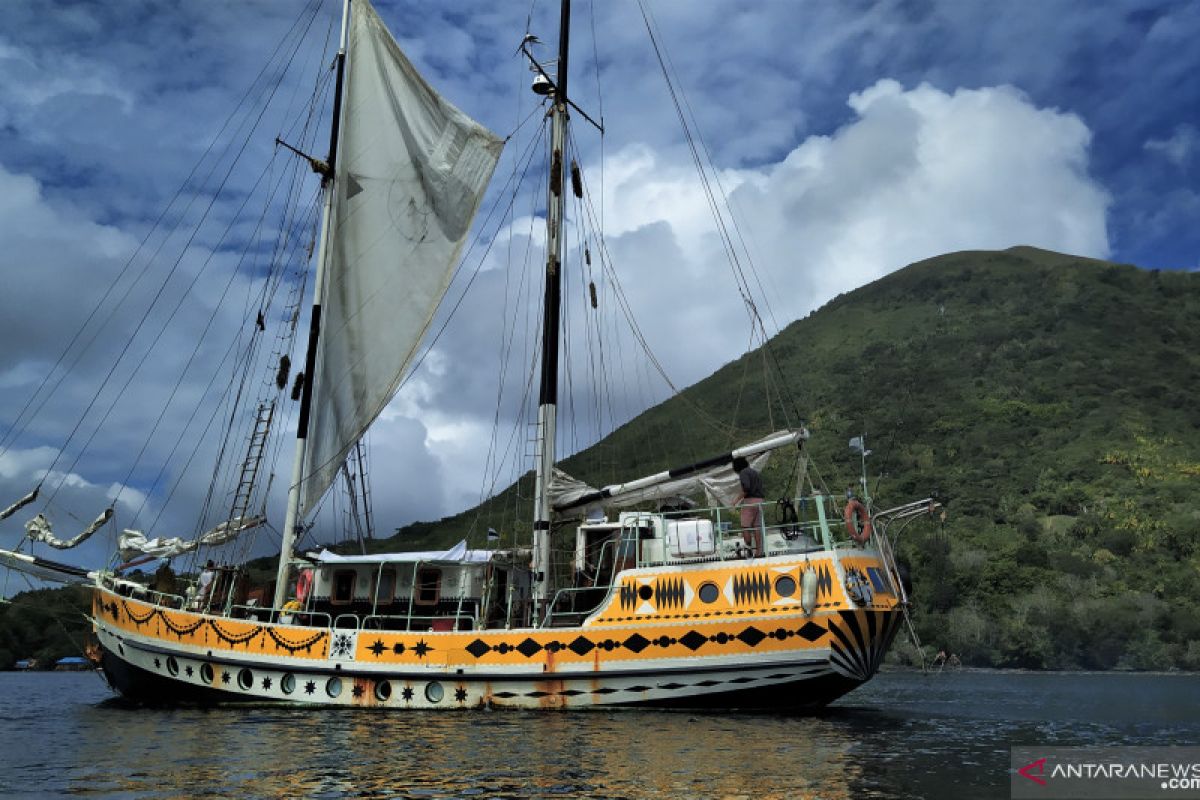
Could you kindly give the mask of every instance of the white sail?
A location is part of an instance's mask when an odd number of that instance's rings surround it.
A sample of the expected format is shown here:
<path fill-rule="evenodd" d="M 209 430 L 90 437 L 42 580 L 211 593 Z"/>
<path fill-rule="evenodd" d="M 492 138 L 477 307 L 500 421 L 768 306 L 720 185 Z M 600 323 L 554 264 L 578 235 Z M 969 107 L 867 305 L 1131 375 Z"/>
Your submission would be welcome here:
<path fill-rule="evenodd" d="M 25 524 L 26 536 L 30 541 L 42 542 L 56 549 L 70 549 L 87 540 L 113 516 L 113 509 L 110 507 L 100 514 L 87 529 L 69 540 L 61 540 L 54 535 L 51 523 L 44 515 L 39 514 Z"/>
<path fill-rule="evenodd" d="M 449 284 L 452 272 L 504 142 L 440 97 L 413 68 L 368 2 L 355 2 L 352 8 L 341 142 L 336 161 L 335 193 L 315 379 L 303 474 L 301 514 L 307 513 L 329 487 L 348 451 L 393 397 Z"/>
<path fill-rule="evenodd" d="M 128 559 L 141 555 L 149 555 L 161 558 L 169 558 L 198 549 L 201 546 L 216 546 L 234 540 L 243 532 L 257 527 L 265 523 L 267 518 L 260 516 L 245 518 L 239 517 L 221 523 L 194 540 L 183 540 L 177 537 L 156 537 L 149 540 L 141 531 L 126 529 L 119 535 L 118 548 L 123 558 Z"/>

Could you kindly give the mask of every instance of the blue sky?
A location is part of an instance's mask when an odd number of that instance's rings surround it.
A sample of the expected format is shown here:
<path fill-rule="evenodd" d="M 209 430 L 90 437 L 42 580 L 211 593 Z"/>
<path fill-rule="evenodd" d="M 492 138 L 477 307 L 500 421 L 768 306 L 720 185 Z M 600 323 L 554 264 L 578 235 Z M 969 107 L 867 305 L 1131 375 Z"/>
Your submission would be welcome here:
<path fill-rule="evenodd" d="M 1200 82 L 1196 81 L 1200 4 L 1193 2 L 803 2 L 648 2 L 658 33 L 749 247 L 776 322 L 781 326 L 843 293 L 914 261 L 949 251 L 1029 244 L 1153 268 L 1197 269 L 1200 254 Z M 321 74 L 340 8 L 332 1 L 305 17 L 307 3 L 287 1 L 68 2 L 9 0 L 0 37 L 0 263 L 6 286 L 0 322 L 0 420 L 8 425 L 188 174 L 275 47 L 298 20 L 308 31 L 274 102 L 295 108 Z M 571 81 L 576 102 L 607 125 L 603 140 L 577 121 L 578 158 L 603 201 L 608 247 L 648 339 L 678 386 L 691 383 L 738 355 L 752 340 L 745 320 L 733 331 L 721 321 L 744 316 L 635 1 L 575 1 Z M 508 290 L 499 252 L 539 241 L 533 201 L 503 227 L 482 232 L 494 242 L 459 316 L 383 419 L 372 441 L 400 487 L 381 498 L 381 529 L 461 510 L 502 474 L 482 463 L 480 443 L 492 437 L 495 394 L 490 306 Z M 459 107 L 504 136 L 535 108 L 527 67 L 513 54 L 527 26 L 554 50 L 558 11 L 552 3 L 381 3 L 378 10 L 418 68 Z M 73 442 L 58 467 L 75 464 L 56 502 L 64 519 L 90 518 L 127 474 L 114 464 L 143 445 L 146 412 L 124 399 L 86 452 Z M 95 383 L 68 382 L 0 456 L 0 492 L 16 498 L 53 462 Z M 211 211 L 211 221 L 231 221 L 286 123 L 270 115 L 243 140 L 248 148 Z M 219 306 L 207 271 L 234 262 L 247 229 L 220 243 L 215 227 L 203 231 L 180 265 L 185 273 L 205 276 L 183 308 Z M 161 398 L 201 325 L 163 334 L 138 375 L 138 398 Z M 605 422 L 581 426 L 560 443 L 570 451 L 667 393 L 649 381 L 620 390 Z M 164 515 L 162 535 L 184 534 L 188 512 L 176 501 Z M 76 368 L 91 379 L 114 352 L 98 345 Z M 138 467 L 126 498 L 147 489 L 156 467 Z M 180 498 L 203 496 L 208 476 L 184 479 Z M 0 527 L 0 548 L 19 539 L 19 519 Z M 164 444 L 150 443 L 148 465 L 168 462 Z M 518 136 L 496 175 L 511 174 Z M 203 391 L 183 382 L 182 397 Z"/>

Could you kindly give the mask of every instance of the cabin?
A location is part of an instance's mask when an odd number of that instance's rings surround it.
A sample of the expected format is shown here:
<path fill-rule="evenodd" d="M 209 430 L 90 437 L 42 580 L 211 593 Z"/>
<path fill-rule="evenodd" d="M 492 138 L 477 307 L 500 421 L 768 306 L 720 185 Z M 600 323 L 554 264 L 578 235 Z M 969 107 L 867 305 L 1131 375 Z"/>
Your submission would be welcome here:
<path fill-rule="evenodd" d="M 295 587 L 296 611 L 312 625 L 327 622 L 335 627 L 393 630 L 457 631 L 517 624 L 525 616 L 530 596 L 529 552 L 508 550 L 467 550 L 464 542 L 449 550 L 353 556 L 342 556 L 325 550 L 306 556 L 312 566 L 301 569 Z"/>

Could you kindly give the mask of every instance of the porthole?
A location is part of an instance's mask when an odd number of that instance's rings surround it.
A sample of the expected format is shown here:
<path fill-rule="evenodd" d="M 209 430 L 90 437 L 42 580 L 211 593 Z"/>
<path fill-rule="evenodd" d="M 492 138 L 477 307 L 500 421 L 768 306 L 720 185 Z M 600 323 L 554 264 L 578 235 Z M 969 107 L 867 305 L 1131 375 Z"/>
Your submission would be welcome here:
<path fill-rule="evenodd" d="M 341 679 L 337 677 L 333 677 L 328 680 L 325 687 L 327 695 L 331 698 L 335 698 L 339 696 L 342 690 L 342 683 Z"/>
<path fill-rule="evenodd" d="M 638 595 L 643 601 L 647 601 L 651 599 L 653 595 L 653 588 L 649 585 L 641 585 L 638 590 Z"/>
<path fill-rule="evenodd" d="M 244 690 L 248 690 L 252 688 L 254 684 L 254 679 L 252 671 L 246 668 L 244 668 L 239 671 L 237 680 L 240 688 Z"/>
<path fill-rule="evenodd" d="M 289 695 L 294 692 L 296 683 L 294 674 L 290 673 L 285 673 L 280 680 L 280 689 L 284 694 Z"/>
<path fill-rule="evenodd" d="M 432 703 L 439 703 L 444 697 L 444 689 L 440 683 L 432 682 L 425 687 L 425 697 Z"/>
<path fill-rule="evenodd" d="M 200 672 L 200 677 L 205 684 L 212 684 L 214 677 L 214 671 L 212 665 L 208 663 L 204 663 L 201 667 Z"/>
<path fill-rule="evenodd" d="M 177 676 L 179 672 L 179 667 L 175 658 L 172 656 L 167 658 L 167 670 L 171 676 Z"/>
<path fill-rule="evenodd" d="M 716 601 L 719 596 L 719 589 L 715 583 L 708 582 L 701 585 L 698 592 L 699 597 L 703 603 L 712 603 Z"/>
<path fill-rule="evenodd" d="M 381 702 L 385 702 L 390 698 L 392 691 L 391 686 L 389 681 L 383 680 L 385 681 L 380 681 L 375 684 L 374 693 L 376 699 Z"/>
<path fill-rule="evenodd" d="M 787 575 L 785 575 L 778 578 L 775 582 L 775 590 L 778 596 L 783 597 L 789 597 L 793 596 L 796 590 L 797 586 L 795 579 Z"/>

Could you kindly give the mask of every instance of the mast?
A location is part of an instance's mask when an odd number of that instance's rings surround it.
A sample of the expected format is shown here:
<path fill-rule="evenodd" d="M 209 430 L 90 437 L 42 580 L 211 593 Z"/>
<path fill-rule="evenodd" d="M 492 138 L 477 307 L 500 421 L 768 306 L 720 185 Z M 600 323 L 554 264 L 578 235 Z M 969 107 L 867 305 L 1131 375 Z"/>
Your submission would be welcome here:
<path fill-rule="evenodd" d="M 547 259 L 543 314 L 541 375 L 536 442 L 536 472 L 532 559 L 533 581 L 532 591 L 535 610 L 540 613 L 548 600 L 550 557 L 550 514 L 549 484 L 555 459 L 561 284 L 561 269 L 564 247 L 562 229 L 565 205 L 565 153 L 568 97 L 567 90 L 570 11 L 570 0 L 562 0 L 561 11 L 558 66 L 551 113 L 551 155 L 547 215 Z"/>
<path fill-rule="evenodd" d="M 328 159 L 322 172 L 324 193 L 323 210 L 308 341 L 306 351 L 304 379 L 297 428 L 297 439 L 291 480 L 289 484 L 288 499 L 274 594 L 274 608 L 279 609 L 285 602 L 293 550 L 301 525 L 299 518 L 300 494 L 314 381 L 317 348 L 320 332 L 321 306 L 328 256 L 328 235 L 334 195 L 334 174 L 340 128 L 346 54 L 347 50 L 350 0 L 344 0 L 338 52 L 335 61 L 335 86 Z"/>

